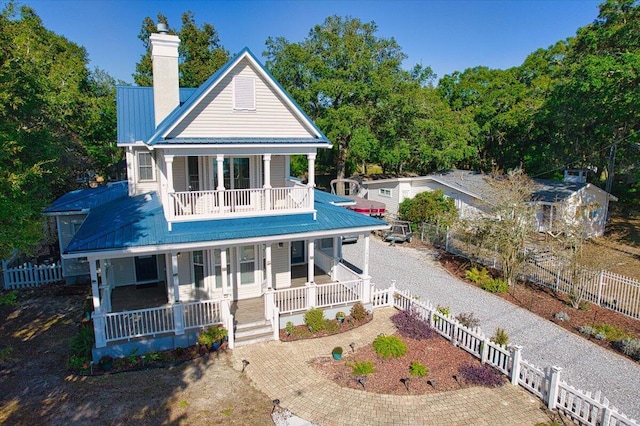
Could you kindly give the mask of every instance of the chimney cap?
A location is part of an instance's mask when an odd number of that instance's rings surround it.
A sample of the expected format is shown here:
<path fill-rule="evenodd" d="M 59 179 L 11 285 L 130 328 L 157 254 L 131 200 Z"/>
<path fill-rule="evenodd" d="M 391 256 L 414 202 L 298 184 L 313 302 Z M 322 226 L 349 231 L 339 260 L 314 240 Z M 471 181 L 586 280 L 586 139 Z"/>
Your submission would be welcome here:
<path fill-rule="evenodd" d="M 157 29 L 158 33 L 162 34 L 166 34 L 168 33 L 168 29 L 167 24 L 162 22 L 158 22 L 157 27 Z"/>

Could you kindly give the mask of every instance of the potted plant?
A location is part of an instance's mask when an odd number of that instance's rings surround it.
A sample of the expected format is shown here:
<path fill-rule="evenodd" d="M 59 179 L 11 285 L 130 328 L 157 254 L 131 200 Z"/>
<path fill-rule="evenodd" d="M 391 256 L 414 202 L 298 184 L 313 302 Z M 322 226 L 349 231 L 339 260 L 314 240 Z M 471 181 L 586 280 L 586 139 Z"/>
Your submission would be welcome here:
<path fill-rule="evenodd" d="M 204 346 L 207 350 L 211 351 L 215 351 L 219 348 L 222 343 L 224 338 L 228 335 L 228 331 L 226 329 L 223 325 L 220 324 L 216 326 L 211 326 L 202 331 L 198 337 L 198 343 Z"/>
<path fill-rule="evenodd" d="M 339 323 L 343 323 L 345 319 L 346 315 L 344 312 L 340 311 L 336 313 L 336 319 Z"/>
<path fill-rule="evenodd" d="M 335 347 L 332 351 L 332 355 L 335 361 L 336 360 L 340 360 L 342 356 L 343 352 L 343 348 L 338 346 L 339 347 Z"/>
<path fill-rule="evenodd" d="M 100 368 L 104 371 L 106 372 L 110 371 L 113 367 L 113 358 L 109 355 L 104 355 L 99 361 Z"/>

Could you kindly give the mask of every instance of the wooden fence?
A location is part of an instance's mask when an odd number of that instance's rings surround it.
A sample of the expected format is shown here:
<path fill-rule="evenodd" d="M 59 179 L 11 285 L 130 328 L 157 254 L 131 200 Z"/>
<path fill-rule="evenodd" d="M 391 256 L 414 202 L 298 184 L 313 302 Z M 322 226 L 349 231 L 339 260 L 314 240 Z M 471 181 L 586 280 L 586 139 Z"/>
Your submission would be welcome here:
<path fill-rule="evenodd" d="M 35 265 L 29 262 L 26 262 L 16 266 L 12 266 L 7 260 L 2 262 L 4 286 L 5 289 L 17 289 L 29 287 L 36 287 L 45 284 L 62 281 L 62 268 L 61 261 L 45 265 Z"/>
<path fill-rule="evenodd" d="M 610 403 L 599 391 L 594 394 L 577 389 L 562 380 L 562 368 L 553 366 L 545 369 L 538 368 L 522 358 L 522 347 L 517 345 L 504 346 L 493 342 L 483 334 L 480 328 L 469 329 L 457 321 L 452 314 L 446 315 L 440 312 L 429 301 L 423 302 L 405 291 L 398 290 L 393 283 L 389 289 L 381 290 L 375 289 L 372 293 L 373 308 L 389 306 L 402 310 L 411 310 L 454 345 L 472 354 L 482 362 L 491 365 L 508 377 L 512 385 L 519 385 L 538 397 L 552 410 L 558 410 L 579 424 L 594 426 L 640 426 L 638 422 L 629 418 L 614 407 Z"/>
<path fill-rule="evenodd" d="M 565 264 L 549 253 L 538 253 L 530 251 L 527 256 L 522 278 L 564 294 L 576 293 L 584 300 L 623 314 L 636 319 L 640 319 L 640 281 L 604 270 L 596 271 L 585 269 L 574 274 Z M 428 241 L 435 246 L 453 254 L 459 255 L 478 263 L 500 269 L 501 265 L 497 255 L 494 251 L 477 247 L 474 242 L 459 235 L 450 230 L 444 230 L 428 224 L 423 224 L 421 234 L 423 241 Z"/>

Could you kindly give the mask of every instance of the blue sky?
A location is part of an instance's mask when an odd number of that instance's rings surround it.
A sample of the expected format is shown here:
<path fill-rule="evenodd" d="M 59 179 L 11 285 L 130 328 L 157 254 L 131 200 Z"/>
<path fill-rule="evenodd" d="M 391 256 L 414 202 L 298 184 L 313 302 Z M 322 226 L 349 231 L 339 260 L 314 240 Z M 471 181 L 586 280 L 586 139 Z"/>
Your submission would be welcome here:
<path fill-rule="evenodd" d="M 589 24 L 597 17 L 599 0 L 528 0 L 372 1 L 249 1 L 206 1 L 44 0 L 21 1 L 34 8 L 47 28 L 85 47 L 89 53 L 90 66 L 104 69 L 116 78 L 131 83 L 135 65 L 144 49 L 137 38 L 144 16 L 156 18 L 158 11 L 168 17 L 171 27 L 180 27 L 181 12 L 193 10 L 197 25 L 207 22 L 213 24 L 219 33 L 222 44 L 233 54 L 248 46 L 260 58 L 265 46 L 265 40 L 270 36 L 282 36 L 292 42 L 302 41 L 314 25 L 321 24 L 329 15 L 352 16 L 365 21 L 376 21 L 380 37 L 394 37 L 408 57 L 405 63 L 406 69 L 417 63 L 430 66 L 439 77 L 479 65 L 502 69 L 520 65 L 529 53 L 575 35 L 579 27 Z"/>

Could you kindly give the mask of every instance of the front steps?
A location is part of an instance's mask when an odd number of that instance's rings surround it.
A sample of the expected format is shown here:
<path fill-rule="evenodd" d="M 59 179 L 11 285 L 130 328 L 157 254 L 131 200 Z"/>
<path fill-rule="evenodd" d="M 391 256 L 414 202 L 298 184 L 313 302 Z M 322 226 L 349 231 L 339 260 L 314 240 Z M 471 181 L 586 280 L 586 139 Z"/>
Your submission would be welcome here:
<path fill-rule="evenodd" d="M 264 320 L 260 321 L 251 322 L 240 324 L 236 324 L 235 328 L 234 341 L 235 347 L 245 346 L 251 344 L 273 340 L 273 329 L 270 321 Z"/>

